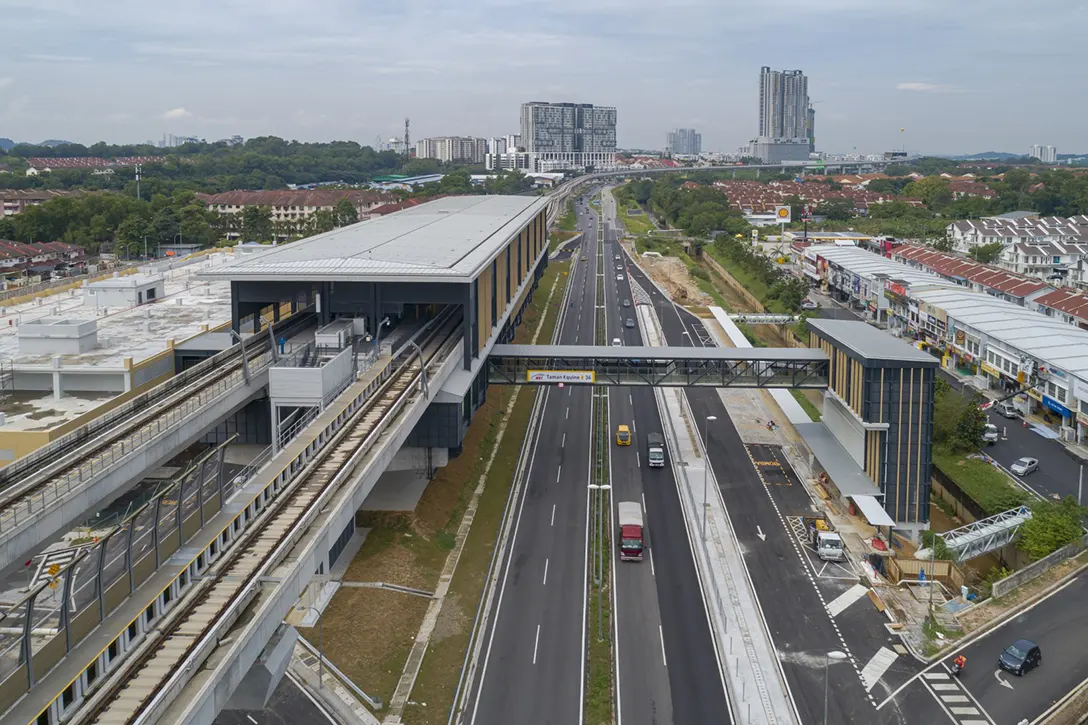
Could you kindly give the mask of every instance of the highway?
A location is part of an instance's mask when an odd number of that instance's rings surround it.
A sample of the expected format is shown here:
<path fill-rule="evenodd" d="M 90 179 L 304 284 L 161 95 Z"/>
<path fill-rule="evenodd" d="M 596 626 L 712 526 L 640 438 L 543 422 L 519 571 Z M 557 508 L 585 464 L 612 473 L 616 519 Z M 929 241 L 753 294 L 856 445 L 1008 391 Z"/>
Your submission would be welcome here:
<path fill-rule="evenodd" d="M 515 722 L 567 725 L 581 722 L 584 675 L 585 608 L 590 447 L 591 389 L 570 386 L 545 390 L 543 417 L 533 448 L 529 470 L 502 573 L 498 597 L 483 634 L 486 644 L 469 701 L 467 722 L 481 725 L 504 725 Z M 579 215 L 578 229 L 586 234 L 581 252 L 588 260 L 572 262 L 568 308 L 561 311 L 559 343 L 592 345 L 594 341 L 593 312 L 597 238 L 595 215 Z"/>
<path fill-rule="evenodd" d="M 708 437 L 710 462 L 746 558 L 748 571 L 764 614 L 801 722 L 823 722 L 826 652 L 842 650 L 852 655 L 856 662 L 830 665 L 827 674 L 829 684 L 828 723 L 896 723 L 905 721 L 899 700 L 879 713 L 874 710 L 881 692 L 889 692 L 920 669 L 910 658 L 894 656 L 890 666 L 872 690 L 864 687 L 860 672 L 883 649 L 890 649 L 896 641 L 883 626 L 887 620 L 865 598 L 831 617 L 825 607 L 858 580 L 846 580 L 850 572 L 833 573 L 817 567 L 797 544 L 787 518 L 811 512 L 811 500 L 802 485 L 783 460 L 783 478 L 775 484 L 765 482 L 751 460 L 774 451 L 751 452 L 741 439 L 717 390 L 692 388 L 685 391 L 700 433 Z M 697 318 L 671 304 L 633 263 L 630 272 L 650 295 L 661 320 L 667 344 L 675 346 L 703 345 L 711 337 Z M 917 696 L 912 717 L 936 710 L 935 704 Z M 707 429 L 707 416 L 718 418 Z"/>
<path fill-rule="evenodd" d="M 664 468 L 650 468 L 647 463 L 646 434 L 663 430 L 653 390 L 647 387 L 613 388 L 610 392 L 610 429 L 623 422 L 631 426 L 633 441 L 630 447 L 612 446 L 611 464 L 612 502 L 634 501 L 643 503 L 648 545 L 643 562 L 617 562 L 615 585 L 619 722 L 629 725 L 662 723 L 729 722 L 729 709 L 690 546 L 670 461 Z M 642 344 L 631 290 L 627 259 L 617 243 L 613 226 L 606 221 L 606 258 L 609 262 L 605 295 L 607 339 L 620 338 L 626 346 Z M 626 328 L 626 319 L 635 320 L 636 327 Z M 632 307 L 623 307 L 623 300 L 631 300 Z"/>

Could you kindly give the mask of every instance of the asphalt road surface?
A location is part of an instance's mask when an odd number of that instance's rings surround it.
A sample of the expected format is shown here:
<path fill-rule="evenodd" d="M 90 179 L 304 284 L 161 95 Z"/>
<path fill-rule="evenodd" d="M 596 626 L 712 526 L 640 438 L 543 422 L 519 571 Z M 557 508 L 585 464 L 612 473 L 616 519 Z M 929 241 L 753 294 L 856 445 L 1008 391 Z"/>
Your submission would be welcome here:
<path fill-rule="evenodd" d="M 516 722 L 532 722 L 544 725 L 568 725 L 581 722 L 584 673 L 585 601 L 591 389 L 570 387 L 547 389 L 543 414 L 508 551 L 503 567 L 499 596 L 484 633 L 486 646 L 469 703 L 468 722 L 483 725 L 503 725 Z M 596 217 L 585 211 L 578 216 L 578 230 L 586 233 L 581 251 L 588 260 L 572 263 L 569 308 L 562 310 L 560 344 L 593 344 Z"/>
<path fill-rule="evenodd" d="M 1088 677 L 1088 612 L 1083 604 L 1088 596 L 1088 576 L 1082 574 L 1048 597 L 984 636 L 969 643 L 963 650 L 952 653 L 908 682 L 903 692 L 915 691 L 910 696 L 917 700 L 917 691 L 926 692 L 941 708 L 945 717 L 932 722 L 950 722 L 959 724 L 1018 725 L 1021 721 L 1033 722 Z M 1042 655 L 1041 665 L 1022 677 L 998 669 L 997 658 L 1004 649 L 1018 639 L 1029 639 L 1039 645 Z M 952 659 L 962 652 L 967 658 L 967 666 L 959 678 L 951 677 L 949 667 Z"/>
<path fill-rule="evenodd" d="M 866 689 L 859 673 L 881 650 L 893 646 L 893 638 L 884 630 L 882 618 L 865 598 L 832 619 L 824 606 L 846 588 L 842 581 L 820 581 L 820 572 L 799 556 L 786 516 L 805 514 L 811 504 L 801 485 L 788 492 L 772 491 L 764 484 L 716 389 L 690 388 L 686 393 L 700 433 L 707 436 L 710 462 L 746 558 L 749 573 L 779 657 L 801 723 L 823 723 L 827 676 L 827 723 L 893 723 L 930 721 L 937 712 L 936 704 L 916 693 L 908 693 L 912 700 L 898 699 L 881 712 L 875 711 L 879 695 L 892 689 L 886 684 Z M 699 346 L 711 338 L 698 319 L 674 306 L 632 265 L 632 275 L 651 295 L 663 327 L 667 343 L 676 346 Z M 919 670 L 908 658 L 897 657 L 885 676 L 897 683 Z M 826 652 L 848 650 L 855 658 L 856 666 L 849 663 L 827 665 Z M 718 417 L 707 429 L 706 417 L 712 415 Z"/>
<path fill-rule="evenodd" d="M 289 676 L 285 675 L 270 699 L 267 707 L 261 711 L 239 710 L 224 710 L 215 718 L 214 725 L 295 725 L 303 722 L 309 725 L 319 725 L 325 723 L 332 725 L 338 725 L 338 721 L 322 706 L 307 693 Z"/>
<path fill-rule="evenodd" d="M 632 427 L 632 446 L 611 445 L 612 502 L 633 501 L 643 504 L 648 546 L 642 562 L 616 562 L 616 645 L 620 724 L 629 725 L 652 725 L 656 723 L 728 723 L 730 712 L 696 572 L 670 461 L 662 468 L 649 468 L 647 458 L 646 435 L 663 430 L 652 388 L 631 386 L 610 388 L 610 428 L 624 422 Z M 619 246 L 610 223 L 606 227 L 606 259 L 605 296 L 607 339 L 620 338 L 626 347 L 643 344 L 630 286 L 628 259 Z M 628 319 L 635 320 L 635 328 L 625 327 Z M 624 300 L 631 300 L 632 307 L 623 307 Z"/>

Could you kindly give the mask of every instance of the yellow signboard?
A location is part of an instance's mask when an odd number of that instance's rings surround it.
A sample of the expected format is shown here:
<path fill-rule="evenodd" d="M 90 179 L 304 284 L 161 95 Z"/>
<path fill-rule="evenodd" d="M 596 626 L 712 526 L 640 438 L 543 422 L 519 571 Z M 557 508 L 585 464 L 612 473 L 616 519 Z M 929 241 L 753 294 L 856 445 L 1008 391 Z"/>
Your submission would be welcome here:
<path fill-rule="evenodd" d="M 595 383 L 595 371 L 549 371 L 529 370 L 527 373 L 527 383 L 536 383 L 592 384 Z"/>
<path fill-rule="evenodd" d="M 1043 394 L 1034 388 L 1027 389 L 1027 394 L 1033 399 L 1041 403 L 1043 399 Z"/>
<path fill-rule="evenodd" d="M 1000 377 L 1000 372 L 995 368 L 991 365 L 986 362 L 981 362 L 980 365 L 981 369 L 986 373 L 994 377 Z"/>

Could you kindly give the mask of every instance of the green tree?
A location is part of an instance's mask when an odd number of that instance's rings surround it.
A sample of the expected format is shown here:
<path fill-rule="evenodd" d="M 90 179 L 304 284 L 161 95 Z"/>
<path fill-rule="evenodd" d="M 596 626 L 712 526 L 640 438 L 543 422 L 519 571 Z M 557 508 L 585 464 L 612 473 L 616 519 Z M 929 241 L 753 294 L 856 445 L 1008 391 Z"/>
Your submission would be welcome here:
<path fill-rule="evenodd" d="M 855 203 L 849 199 L 829 199 L 816 207 L 815 214 L 822 216 L 831 221 L 844 221 L 852 218 L 855 214 Z"/>
<path fill-rule="evenodd" d="M 1044 500 L 1035 501 L 1031 505 L 1032 518 L 1022 524 L 1017 547 L 1034 559 L 1040 559 L 1077 540 L 1083 535 L 1083 522 L 1084 510 L 1071 495 L 1059 502 Z"/>
<path fill-rule="evenodd" d="M 336 226 L 344 226 L 356 223 L 359 221 L 357 210 L 350 200 L 345 198 L 338 201 L 334 209 L 335 221 Z"/>
<path fill-rule="evenodd" d="M 272 221 L 268 207 L 260 206 L 248 206 L 243 208 L 242 215 L 242 228 L 247 241 L 265 241 L 271 239 L 273 231 Z"/>
<path fill-rule="evenodd" d="M 945 381 L 939 377 L 935 380 L 934 391 L 933 439 L 936 444 L 941 445 L 954 452 L 975 452 L 982 446 L 982 438 L 987 420 L 984 412 L 978 407 L 984 402 L 981 395 L 976 392 L 970 395 L 962 394 L 954 389 Z"/>
<path fill-rule="evenodd" d="M 930 210 L 939 210 L 952 201 L 952 196 L 947 180 L 939 176 L 928 176 L 908 184 L 903 190 L 904 195 L 922 200 Z"/>
<path fill-rule="evenodd" d="M 1001 242 L 996 242 L 991 244 L 979 245 L 973 248 L 969 251 L 969 255 L 977 261 L 984 264 L 991 264 L 999 259 L 1004 246 Z"/>

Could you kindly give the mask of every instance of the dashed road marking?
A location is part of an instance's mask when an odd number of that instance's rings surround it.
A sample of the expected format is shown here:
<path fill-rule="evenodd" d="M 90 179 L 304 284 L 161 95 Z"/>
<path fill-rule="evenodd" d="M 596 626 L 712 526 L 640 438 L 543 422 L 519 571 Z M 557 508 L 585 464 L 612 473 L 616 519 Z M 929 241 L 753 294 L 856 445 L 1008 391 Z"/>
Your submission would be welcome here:
<path fill-rule="evenodd" d="M 821 604 L 826 610 L 827 604 L 823 593 L 817 585 L 813 571 L 807 558 L 803 552 L 796 537 L 790 537 L 790 542 L 802 564 L 802 568 Z M 764 485 L 764 489 L 784 530 L 790 531 L 790 527 L 780 509 L 777 502 L 771 494 L 769 487 L 763 477 L 760 467 L 756 465 L 748 446 L 746 445 L 745 450 L 759 478 Z M 828 614 L 830 622 L 834 630 L 842 652 L 846 654 L 850 663 L 858 677 L 862 679 L 860 668 L 833 616 Z M 877 704 L 871 693 L 867 693 L 867 698 L 875 708 Z"/>

